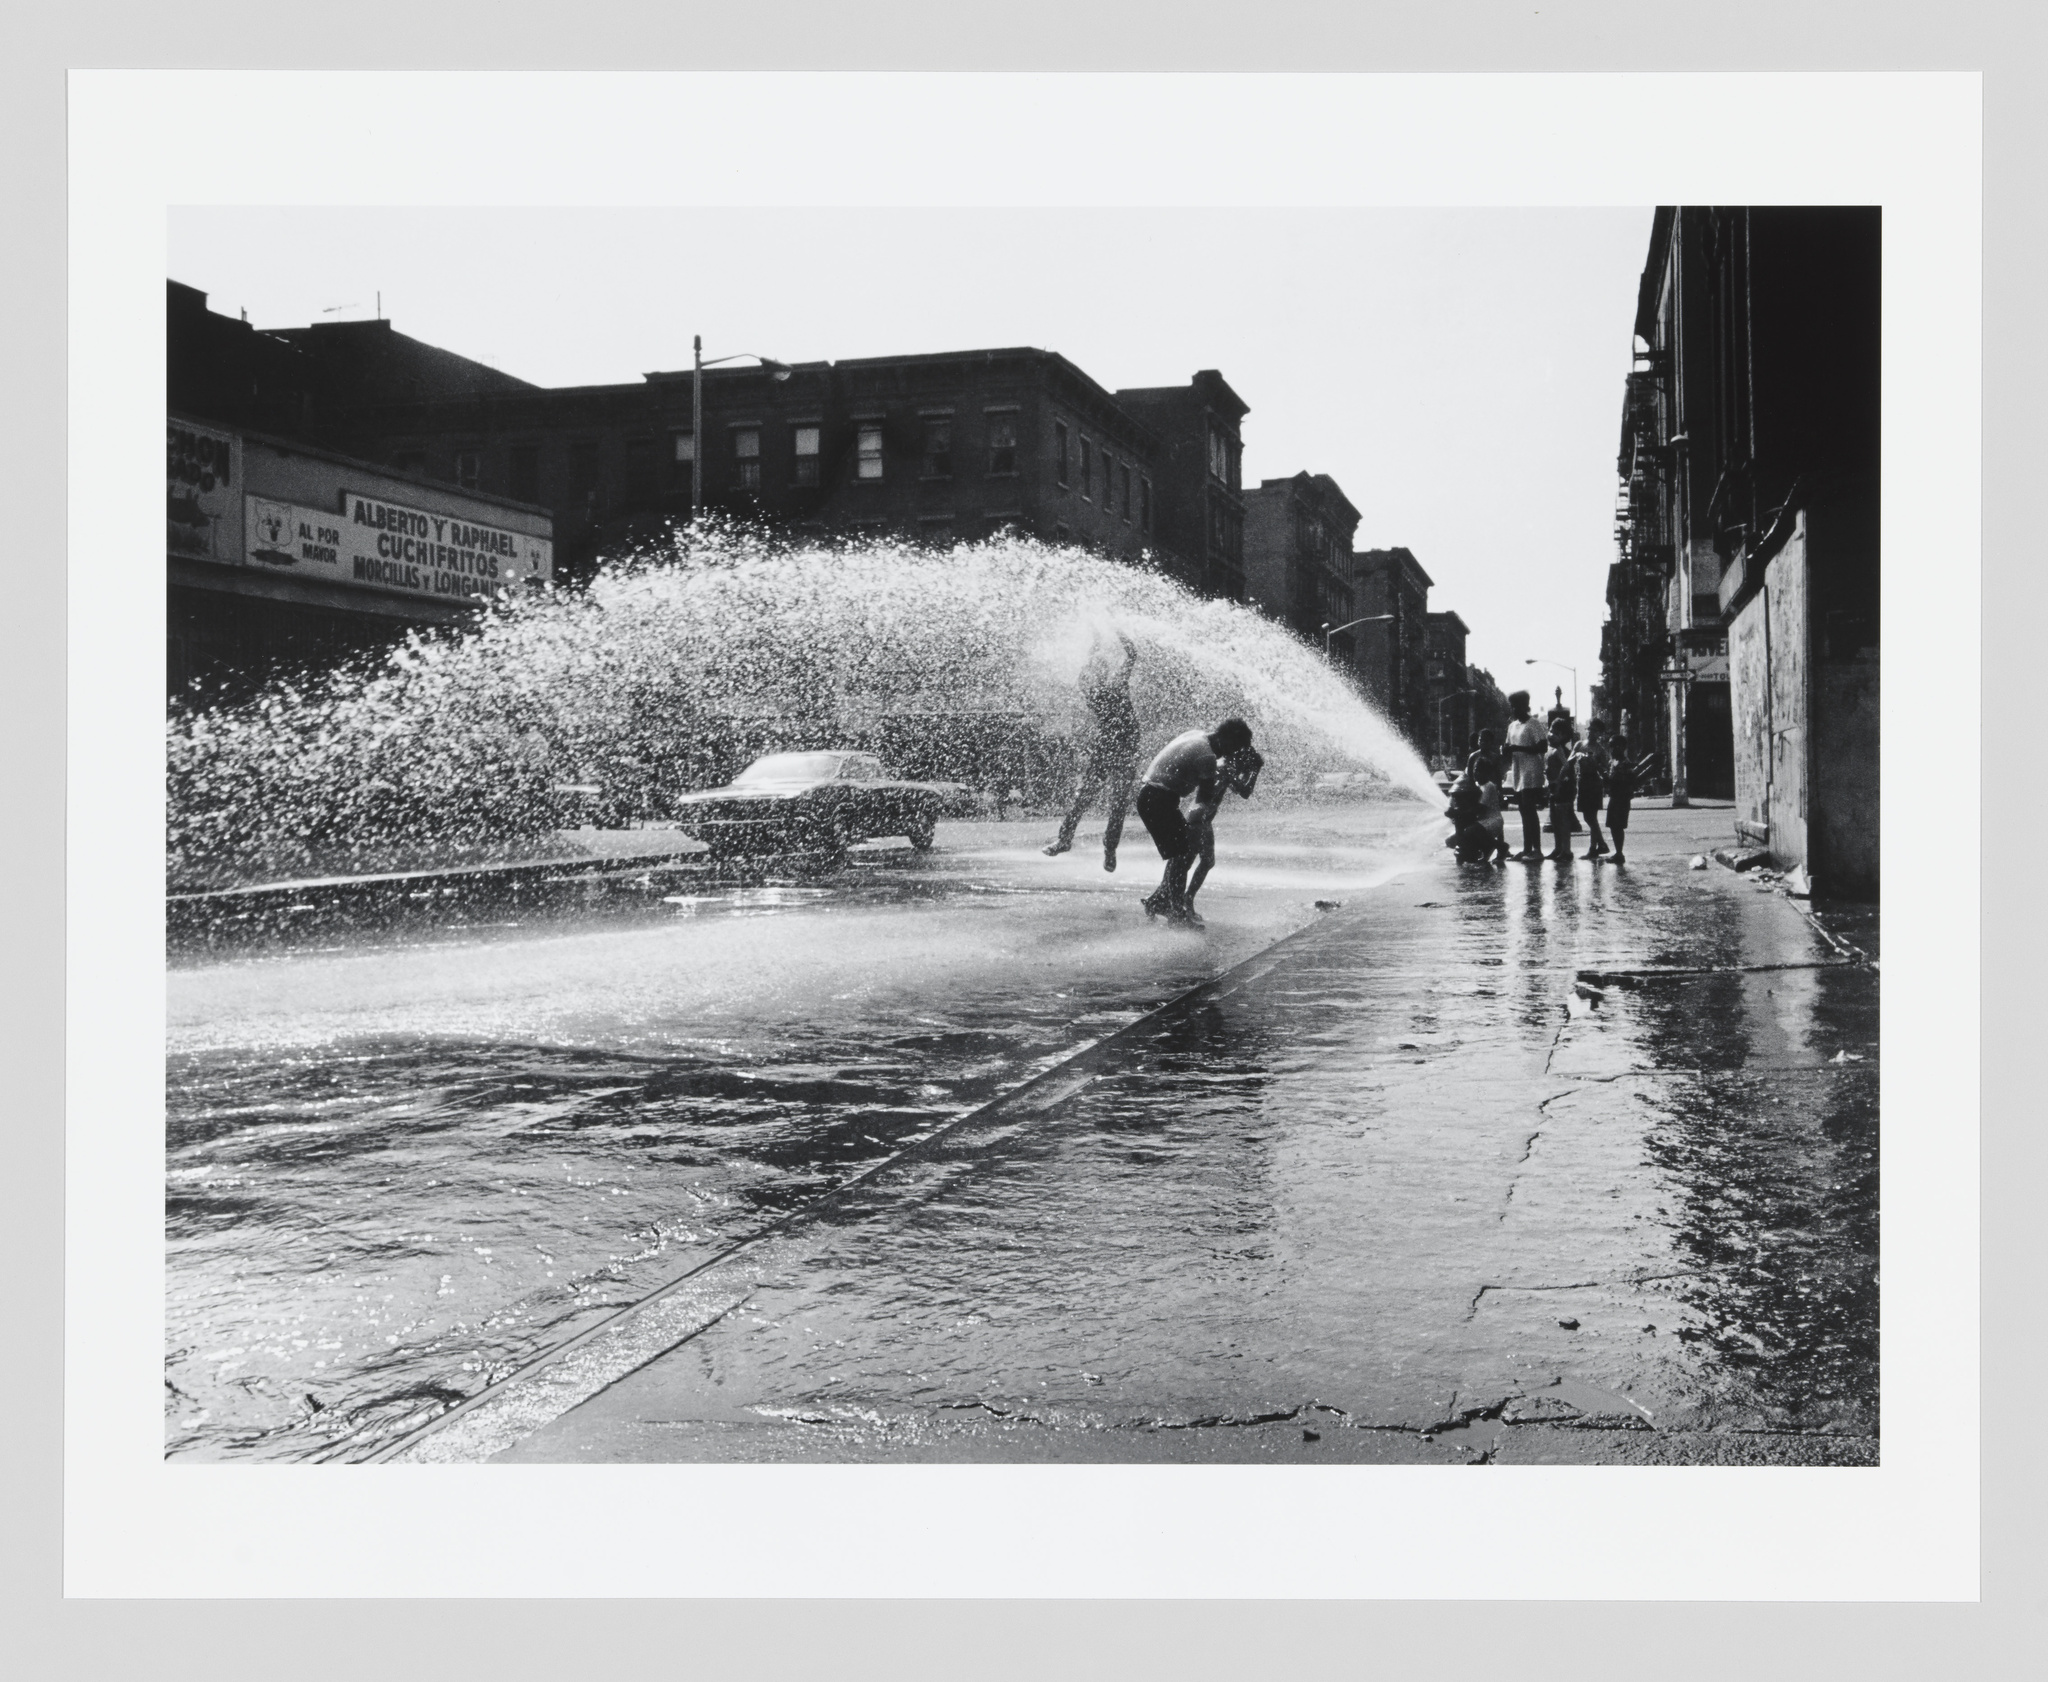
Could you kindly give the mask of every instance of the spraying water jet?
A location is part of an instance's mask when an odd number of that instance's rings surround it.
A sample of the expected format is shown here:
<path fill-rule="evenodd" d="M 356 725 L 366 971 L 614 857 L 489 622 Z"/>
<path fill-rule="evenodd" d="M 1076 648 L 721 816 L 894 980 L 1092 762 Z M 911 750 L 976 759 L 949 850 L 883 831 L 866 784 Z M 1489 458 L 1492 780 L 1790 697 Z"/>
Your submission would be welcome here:
<path fill-rule="evenodd" d="M 414 637 L 378 664 L 348 667 L 301 685 L 278 684 L 245 704 L 175 709 L 168 728 L 168 856 L 173 887 L 202 888 L 301 875 L 528 856 L 565 822 L 564 789 L 599 789 L 609 823 L 667 822 L 678 794 L 724 781 L 759 752 L 839 747 L 878 752 L 908 776 L 952 779 L 1031 806 L 1063 799 L 1084 722 L 1077 681 L 1094 645 L 1109 631 L 1129 635 L 1142 651 L 1131 685 L 1148 748 L 1176 731 L 1235 713 L 1253 723 L 1279 793 L 1304 792 L 1316 773 L 1352 772 L 1389 797 L 1437 798 L 1422 760 L 1343 675 L 1290 631 L 1237 603 L 1199 598 L 1166 577 L 1073 548 L 1008 534 L 942 551 L 888 540 L 802 546 L 730 526 L 702 525 L 614 560 L 586 591 L 504 602 L 457 639 Z"/>

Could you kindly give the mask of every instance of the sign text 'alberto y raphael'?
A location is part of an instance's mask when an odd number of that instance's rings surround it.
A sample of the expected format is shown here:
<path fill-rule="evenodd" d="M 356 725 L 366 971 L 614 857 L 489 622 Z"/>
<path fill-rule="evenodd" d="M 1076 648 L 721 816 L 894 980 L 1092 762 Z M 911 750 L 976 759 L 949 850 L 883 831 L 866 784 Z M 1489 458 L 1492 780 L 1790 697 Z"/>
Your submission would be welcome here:
<path fill-rule="evenodd" d="M 348 492 L 341 515 L 251 497 L 247 524 L 249 560 L 334 582 L 442 597 L 467 597 L 487 594 L 551 576 L 551 543 L 546 539 Z"/>

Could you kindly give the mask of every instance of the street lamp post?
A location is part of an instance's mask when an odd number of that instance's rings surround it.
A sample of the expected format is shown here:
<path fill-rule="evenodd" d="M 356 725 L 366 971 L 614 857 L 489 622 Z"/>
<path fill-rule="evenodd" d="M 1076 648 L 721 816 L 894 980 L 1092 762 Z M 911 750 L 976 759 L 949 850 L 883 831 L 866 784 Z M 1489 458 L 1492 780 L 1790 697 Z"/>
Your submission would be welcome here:
<path fill-rule="evenodd" d="M 1438 721 L 1439 749 L 1440 754 L 1447 754 L 1448 750 L 1445 745 L 1445 729 L 1444 708 L 1454 700 L 1474 694 L 1474 690 L 1468 688 L 1452 692 L 1440 697 L 1437 703 L 1439 717 Z"/>
<path fill-rule="evenodd" d="M 693 338 L 692 431 L 692 525 L 697 522 L 701 514 L 702 496 L 703 433 L 702 374 L 705 368 L 750 357 L 759 362 L 777 383 L 786 383 L 793 373 L 789 365 L 756 353 L 737 353 L 707 361 L 703 358 L 701 334 Z"/>
<path fill-rule="evenodd" d="M 1573 716 L 1576 721 L 1579 717 L 1578 679 L 1576 667 L 1562 662 L 1532 658 L 1525 660 L 1525 664 L 1546 664 L 1566 670 L 1573 676 L 1574 694 Z"/>
<path fill-rule="evenodd" d="M 1325 636 L 1325 648 L 1326 660 L 1330 659 L 1332 640 L 1335 635 L 1359 625 L 1390 621 L 1397 616 L 1391 614 L 1382 614 L 1356 619 L 1334 627 L 1325 622 L 1322 628 Z"/>

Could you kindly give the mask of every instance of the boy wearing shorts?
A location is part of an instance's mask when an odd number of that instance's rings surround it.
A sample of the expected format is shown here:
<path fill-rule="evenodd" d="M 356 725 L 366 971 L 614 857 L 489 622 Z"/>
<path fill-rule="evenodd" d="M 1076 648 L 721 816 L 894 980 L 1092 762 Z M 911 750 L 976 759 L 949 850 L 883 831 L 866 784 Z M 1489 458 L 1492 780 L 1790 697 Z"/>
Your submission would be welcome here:
<path fill-rule="evenodd" d="M 1211 821 L 1227 787 L 1237 787 L 1247 796 L 1258 775 L 1250 728 L 1242 719 L 1230 718 L 1209 732 L 1191 731 L 1174 738 L 1153 759 L 1137 792 L 1136 811 L 1165 863 L 1162 881 L 1144 903 L 1148 915 L 1164 915 L 1173 921 L 1200 926 L 1190 904 L 1189 871 L 1200 860 L 1204 860 L 1197 888 L 1213 860 Z M 1182 809 L 1183 800 L 1195 796 L 1194 821 Z"/>

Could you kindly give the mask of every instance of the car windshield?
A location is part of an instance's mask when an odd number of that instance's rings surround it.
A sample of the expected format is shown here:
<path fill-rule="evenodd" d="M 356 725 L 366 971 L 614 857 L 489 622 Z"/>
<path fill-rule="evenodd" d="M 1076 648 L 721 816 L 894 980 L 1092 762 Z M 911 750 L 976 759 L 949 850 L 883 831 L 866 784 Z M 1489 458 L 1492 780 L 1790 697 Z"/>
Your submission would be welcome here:
<path fill-rule="evenodd" d="M 805 783 L 830 780 L 837 774 L 844 755 L 828 752 L 772 754 L 757 760 L 735 779 L 735 786 L 769 784 Z"/>

